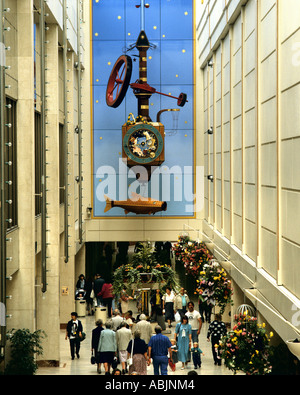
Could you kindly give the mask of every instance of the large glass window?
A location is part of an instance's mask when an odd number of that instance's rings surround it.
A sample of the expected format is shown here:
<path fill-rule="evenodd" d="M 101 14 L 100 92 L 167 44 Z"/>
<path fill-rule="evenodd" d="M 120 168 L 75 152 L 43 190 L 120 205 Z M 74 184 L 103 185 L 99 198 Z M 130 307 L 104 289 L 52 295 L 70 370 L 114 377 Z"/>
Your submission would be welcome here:
<path fill-rule="evenodd" d="M 61 204 L 65 202 L 65 179 L 64 160 L 65 156 L 64 137 L 64 126 L 61 124 L 59 124 L 59 175 L 60 195 L 59 193 L 60 204 Z"/>
<path fill-rule="evenodd" d="M 7 227 L 8 230 L 16 226 L 17 226 L 17 139 L 16 116 L 16 101 L 6 97 L 6 122 L 6 136 L 5 143 L 6 141 L 5 163 L 6 163 L 5 170 L 5 177 L 6 183 L 5 198 L 7 206 L 7 220 L 8 218 Z"/>
<path fill-rule="evenodd" d="M 37 216 L 41 214 L 41 158 L 42 154 L 41 149 L 41 114 L 37 112 L 35 112 L 35 215 Z"/>

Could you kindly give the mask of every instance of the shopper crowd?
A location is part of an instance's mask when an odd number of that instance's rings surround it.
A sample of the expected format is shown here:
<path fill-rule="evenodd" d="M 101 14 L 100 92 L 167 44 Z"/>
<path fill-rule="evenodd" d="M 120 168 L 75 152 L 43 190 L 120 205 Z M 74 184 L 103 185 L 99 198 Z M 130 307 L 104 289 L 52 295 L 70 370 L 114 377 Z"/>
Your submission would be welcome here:
<path fill-rule="evenodd" d="M 212 353 L 215 365 L 221 365 L 221 359 L 215 346 L 226 333 L 226 326 L 221 320 L 221 316 L 216 313 L 215 320 L 211 323 L 211 312 L 204 309 L 199 302 L 199 312 L 183 288 L 176 294 L 171 288 L 167 287 L 164 295 L 157 289 L 150 298 L 151 312 L 148 317 L 141 312 L 135 319 L 132 315 L 132 311 L 128 310 L 130 297 L 125 290 L 118 297 L 114 295 L 110 281 L 105 281 L 100 275 L 96 275 L 91 287 L 82 274 L 77 283 L 76 297 L 84 298 L 88 302 L 87 307 L 89 314 L 94 314 L 94 306 L 106 306 L 107 315 L 105 325 L 101 319 L 96 320 L 96 327 L 92 332 L 91 347 L 92 353 L 91 362 L 97 366 L 97 372 L 101 373 L 102 365 L 106 375 L 114 374 L 147 375 L 147 367 L 153 364 L 154 375 L 168 375 L 168 365 L 172 371 L 176 371 L 176 363 L 181 362 L 181 370 L 187 369 L 189 361 L 193 363 L 195 369 L 200 368 L 202 351 L 199 345 L 199 336 L 202 326 L 202 322 L 206 320 L 209 324 L 207 335 L 207 341 L 211 341 L 212 347 Z M 75 355 L 79 358 L 80 344 L 84 336 L 82 324 L 78 319 L 77 313 L 73 312 L 67 326 L 66 337 L 70 342 L 71 358 L 75 359 Z M 174 321 L 176 322 L 175 333 L 169 336 L 162 334 L 166 329 L 166 323 L 170 329 Z M 121 365 L 121 369 L 117 369 L 117 365 Z"/>

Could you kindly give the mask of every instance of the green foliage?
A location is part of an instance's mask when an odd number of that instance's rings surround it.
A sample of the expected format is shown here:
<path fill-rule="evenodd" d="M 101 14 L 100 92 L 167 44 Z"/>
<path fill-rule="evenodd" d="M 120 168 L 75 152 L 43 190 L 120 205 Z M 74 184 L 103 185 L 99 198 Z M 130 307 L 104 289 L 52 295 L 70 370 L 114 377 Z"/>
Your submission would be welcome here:
<path fill-rule="evenodd" d="M 225 366 L 236 374 L 239 370 L 249 375 L 264 375 L 269 374 L 272 370 L 272 366 L 270 361 L 271 351 L 269 344 L 270 339 L 273 335 L 272 332 L 268 335 L 265 328 L 265 324 L 258 325 L 256 318 L 246 314 L 242 315 L 234 316 L 237 323 L 233 328 L 220 342 L 221 353 Z"/>
<path fill-rule="evenodd" d="M 221 316 L 224 312 L 227 304 L 233 305 L 232 297 L 232 293 L 231 282 L 227 277 L 225 270 L 216 262 L 212 262 L 209 264 L 204 265 L 203 270 L 199 274 L 199 279 L 195 281 L 197 281 L 197 286 L 194 294 L 199 294 L 199 300 L 208 305 L 214 306 L 215 305 L 219 306 Z"/>
<path fill-rule="evenodd" d="M 27 329 L 17 329 L 19 330 L 12 329 L 10 332 L 11 336 L 10 340 L 11 344 L 11 359 L 7 365 L 5 369 L 5 375 L 34 375 L 38 367 L 35 359 L 35 355 L 42 355 L 43 351 L 42 344 L 41 346 L 42 339 L 46 337 L 46 333 L 42 330 L 38 330 L 32 333 Z"/>
<path fill-rule="evenodd" d="M 121 266 L 115 270 L 113 280 L 113 286 L 115 294 L 119 294 L 124 287 L 129 291 L 132 291 L 133 286 L 138 288 L 142 286 L 142 283 L 158 283 L 161 288 L 168 286 L 174 289 L 179 288 L 179 283 L 175 272 L 170 265 L 159 263 L 156 259 L 155 253 L 152 250 L 151 244 L 145 243 L 140 245 L 138 251 L 133 255 L 130 263 Z"/>

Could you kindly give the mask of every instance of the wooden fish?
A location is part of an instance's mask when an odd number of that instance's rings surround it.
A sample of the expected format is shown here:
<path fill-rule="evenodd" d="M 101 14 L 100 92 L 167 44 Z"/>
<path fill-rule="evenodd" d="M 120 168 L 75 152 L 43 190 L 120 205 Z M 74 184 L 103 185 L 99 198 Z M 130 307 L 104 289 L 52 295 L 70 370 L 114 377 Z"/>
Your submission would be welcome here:
<path fill-rule="evenodd" d="M 112 200 L 104 194 L 106 201 L 106 206 L 104 212 L 108 211 L 114 207 L 119 207 L 124 209 L 125 214 L 128 214 L 130 212 L 137 214 L 153 214 L 153 216 L 156 212 L 163 211 L 167 211 L 167 203 L 165 202 L 154 200 L 150 198 L 146 198 L 136 193 L 132 193 L 132 201 L 131 199 L 124 201 L 116 201 Z"/>

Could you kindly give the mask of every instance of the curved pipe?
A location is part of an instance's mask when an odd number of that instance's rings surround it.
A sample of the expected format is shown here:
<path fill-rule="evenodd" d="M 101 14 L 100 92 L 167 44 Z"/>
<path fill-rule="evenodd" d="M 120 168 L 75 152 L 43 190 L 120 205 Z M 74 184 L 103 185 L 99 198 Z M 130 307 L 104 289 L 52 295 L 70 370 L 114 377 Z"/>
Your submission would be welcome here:
<path fill-rule="evenodd" d="M 41 273 L 42 291 L 44 294 L 47 290 L 47 255 L 46 250 L 47 246 L 46 241 L 46 219 L 47 215 L 46 192 L 47 189 L 46 184 L 47 177 L 46 176 L 46 115 L 45 104 L 46 100 L 45 85 L 46 80 L 45 75 L 45 8 L 45 4 L 44 0 L 40 0 L 40 21 L 39 19 L 40 27 L 40 57 L 41 59 L 40 64 L 41 106 L 41 264 L 42 268 Z"/>
<path fill-rule="evenodd" d="M 81 123 L 82 125 L 81 108 L 81 41 L 80 28 L 81 24 L 80 9 L 80 0 L 77 0 L 77 40 L 78 62 L 78 170 L 79 178 L 78 189 L 79 187 L 78 194 L 79 216 L 78 220 L 79 222 L 79 244 L 82 244 L 82 238 L 83 240 L 82 231 L 82 130 Z"/>
<path fill-rule="evenodd" d="M 68 220 L 68 146 L 67 109 L 67 55 L 67 1 L 65 0 L 63 2 L 63 70 L 64 92 L 64 123 L 63 127 L 64 145 L 64 156 L 65 184 L 65 188 L 64 211 L 64 240 L 65 260 L 66 264 L 69 260 L 69 248 L 68 241 L 69 243 Z"/>
<path fill-rule="evenodd" d="M 158 122 L 160 122 L 160 118 L 162 113 L 164 112 L 173 111 L 180 111 L 180 109 L 164 109 L 160 110 L 157 114 L 156 122 L 157 121 Z"/>

